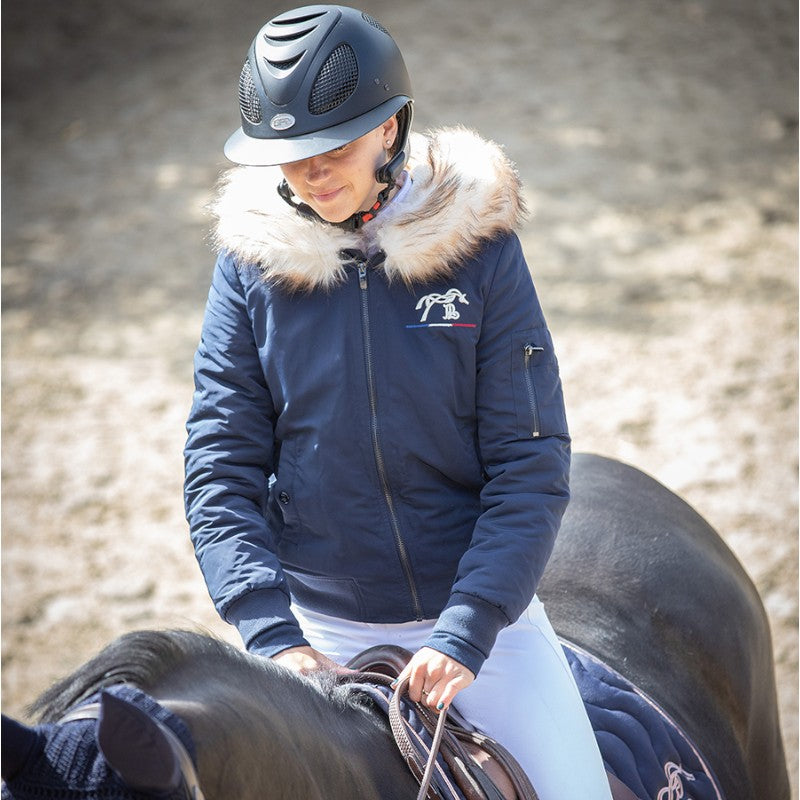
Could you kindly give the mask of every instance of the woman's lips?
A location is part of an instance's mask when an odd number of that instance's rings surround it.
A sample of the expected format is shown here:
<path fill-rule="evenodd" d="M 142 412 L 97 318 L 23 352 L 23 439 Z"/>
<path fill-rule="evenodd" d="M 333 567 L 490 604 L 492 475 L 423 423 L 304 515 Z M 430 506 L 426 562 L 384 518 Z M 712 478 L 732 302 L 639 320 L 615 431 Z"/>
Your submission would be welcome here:
<path fill-rule="evenodd" d="M 316 201 L 323 203 L 328 202 L 336 198 L 342 190 L 341 188 L 337 188 L 328 192 L 322 193 L 311 193 L 312 198 Z"/>

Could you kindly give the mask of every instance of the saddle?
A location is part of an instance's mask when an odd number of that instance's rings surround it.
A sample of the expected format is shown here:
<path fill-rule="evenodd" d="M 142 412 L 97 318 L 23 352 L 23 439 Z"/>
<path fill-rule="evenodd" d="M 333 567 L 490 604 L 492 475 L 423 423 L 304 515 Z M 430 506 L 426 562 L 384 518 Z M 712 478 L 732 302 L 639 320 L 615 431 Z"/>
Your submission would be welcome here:
<path fill-rule="evenodd" d="M 365 650 L 350 661 L 347 667 L 360 673 L 355 682 L 362 689 L 361 682 L 376 689 L 367 692 L 387 715 L 398 748 L 420 786 L 419 800 L 539 800 L 535 789 L 516 759 L 497 741 L 477 731 L 452 707 L 436 715 L 426 706 L 403 696 L 407 687 L 404 681 L 392 693 L 389 687 L 405 667 L 412 654 L 403 648 L 387 645 L 381 645 Z M 612 774 L 608 773 L 613 800 L 637 800 L 636 796 Z"/>
<path fill-rule="evenodd" d="M 387 715 L 398 748 L 421 788 L 417 799 L 434 800 L 538 800 L 535 790 L 519 764 L 504 747 L 489 737 L 476 731 L 452 708 L 437 714 L 424 705 L 413 701 L 406 695 L 407 682 L 401 682 L 387 699 L 381 688 L 388 688 L 404 669 L 412 654 L 403 648 L 387 645 L 380 645 L 366 650 L 350 661 L 346 667 L 360 672 L 356 684 L 362 689 L 361 681 L 379 690 L 366 692 Z"/>

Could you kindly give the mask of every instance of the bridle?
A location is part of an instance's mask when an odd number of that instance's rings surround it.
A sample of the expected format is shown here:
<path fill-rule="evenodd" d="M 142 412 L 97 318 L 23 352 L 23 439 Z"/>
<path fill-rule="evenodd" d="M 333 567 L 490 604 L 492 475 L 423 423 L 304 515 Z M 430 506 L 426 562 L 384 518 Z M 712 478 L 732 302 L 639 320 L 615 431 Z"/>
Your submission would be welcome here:
<path fill-rule="evenodd" d="M 181 785 L 183 796 L 186 800 L 205 800 L 192 759 L 182 742 L 170 728 L 153 717 L 153 720 L 159 729 L 163 733 L 178 761 L 181 774 Z M 59 724 L 82 720 L 98 720 L 100 715 L 101 703 L 93 702 L 74 709 L 66 714 L 59 720 Z"/>

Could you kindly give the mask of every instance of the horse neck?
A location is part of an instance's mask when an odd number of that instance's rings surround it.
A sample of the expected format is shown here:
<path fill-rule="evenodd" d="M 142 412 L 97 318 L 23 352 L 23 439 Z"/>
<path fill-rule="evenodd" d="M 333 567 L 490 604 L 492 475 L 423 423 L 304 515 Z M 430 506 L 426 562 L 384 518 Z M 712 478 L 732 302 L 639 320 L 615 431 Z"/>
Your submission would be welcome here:
<path fill-rule="evenodd" d="M 402 800 L 415 797 L 415 784 L 385 726 L 368 709 L 335 703 L 310 682 L 277 668 L 270 673 L 270 684 L 257 691 L 222 671 L 217 685 L 208 685 L 198 701 L 198 684 L 189 685 L 187 690 L 178 689 L 174 680 L 156 692 L 157 699 L 180 716 L 190 728 L 197 748 L 200 782 L 208 800 L 236 797 L 240 800 L 295 800 L 300 797 L 310 800 Z"/>

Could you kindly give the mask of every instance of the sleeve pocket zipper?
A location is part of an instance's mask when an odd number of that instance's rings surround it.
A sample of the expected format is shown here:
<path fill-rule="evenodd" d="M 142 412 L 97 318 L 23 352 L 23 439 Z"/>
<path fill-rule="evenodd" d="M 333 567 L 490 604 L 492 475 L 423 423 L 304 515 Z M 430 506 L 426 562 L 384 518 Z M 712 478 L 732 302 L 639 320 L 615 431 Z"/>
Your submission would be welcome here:
<path fill-rule="evenodd" d="M 537 438 L 541 435 L 539 411 L 534 377 L 533 360 L 536 354 L 544 352 L 544 348 L 530 343 L 526 343 L 523 348 L 524 356 L 524 377 L 532 423 L 531 434 L 532 438 Z"/>

